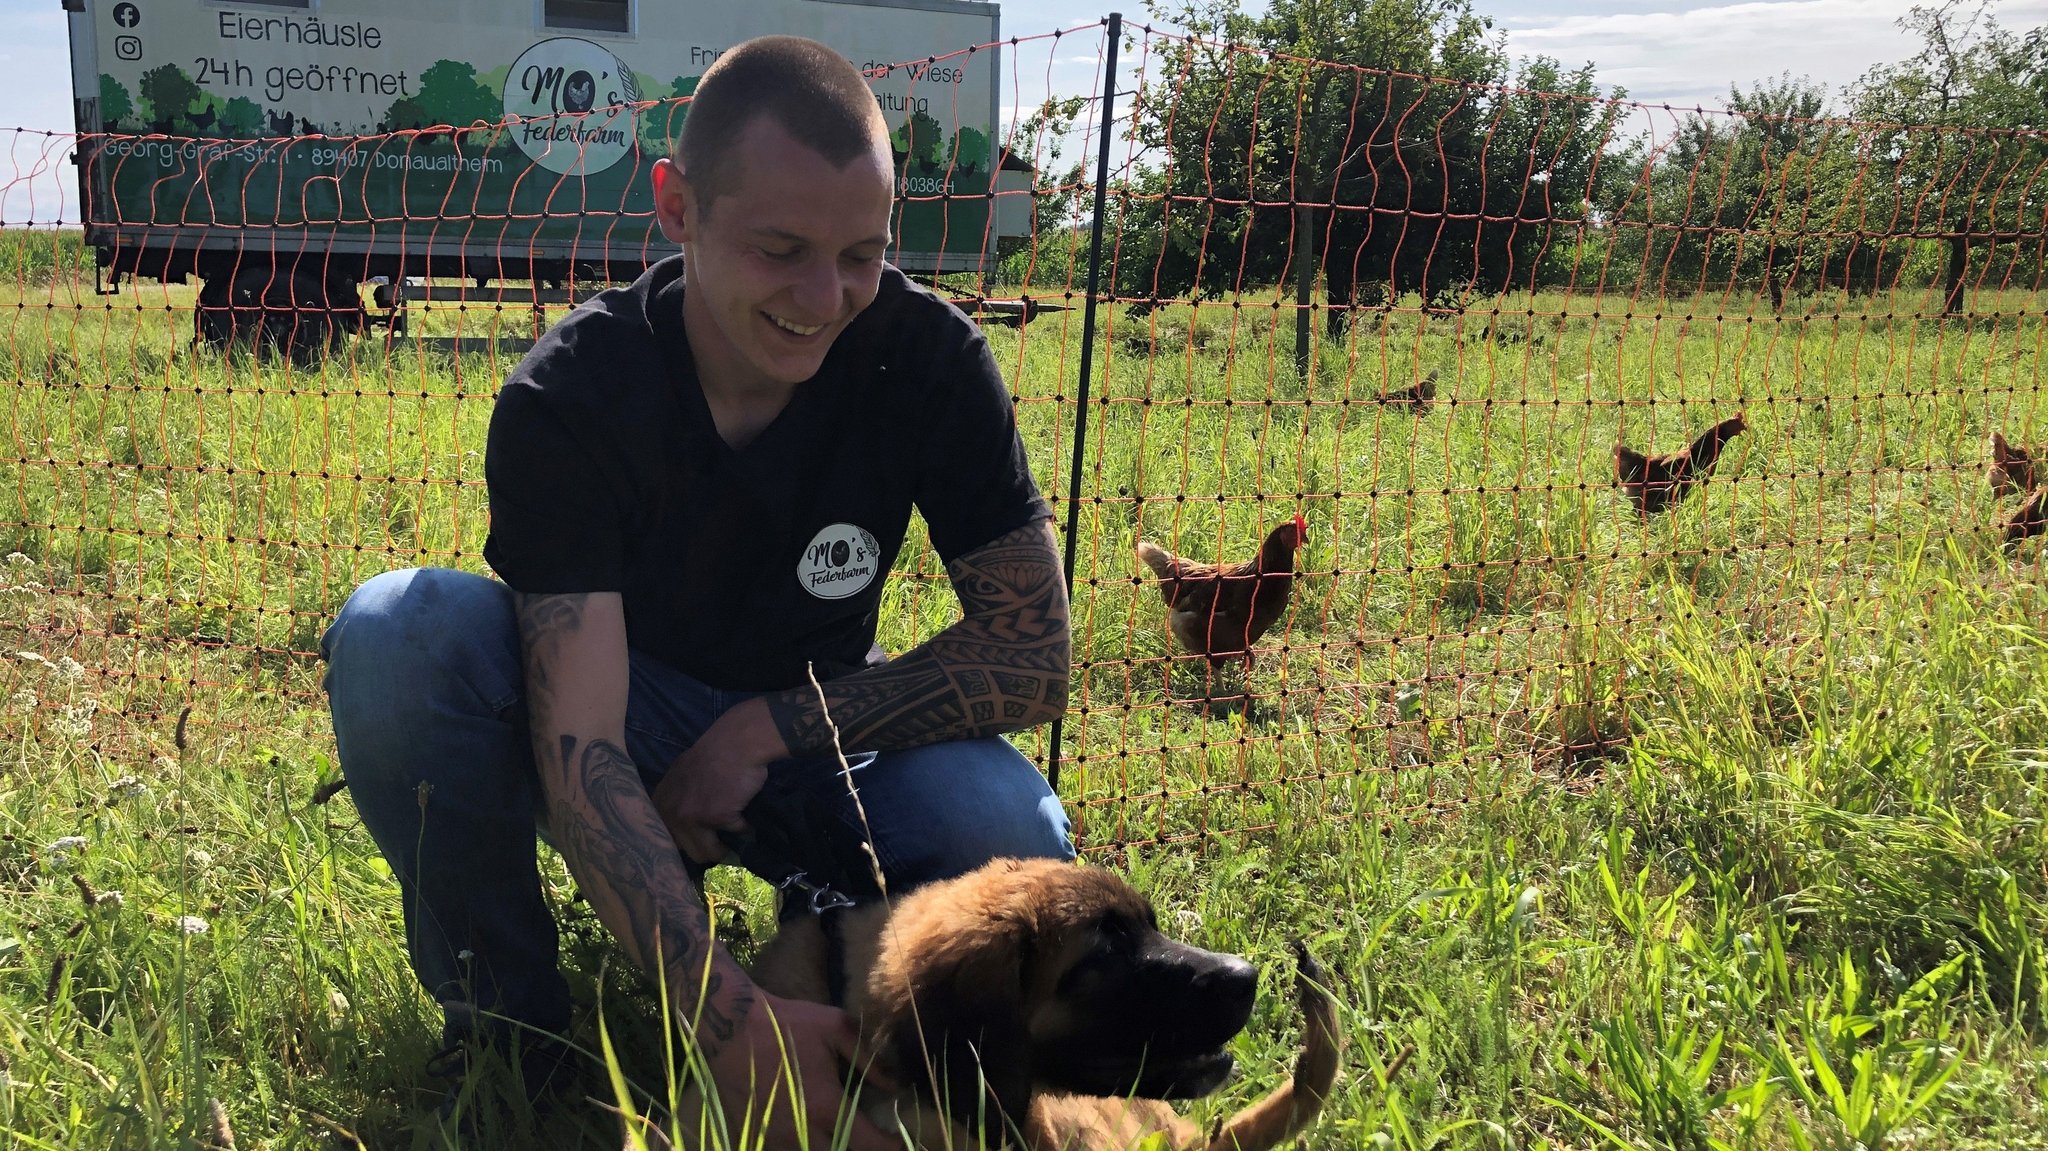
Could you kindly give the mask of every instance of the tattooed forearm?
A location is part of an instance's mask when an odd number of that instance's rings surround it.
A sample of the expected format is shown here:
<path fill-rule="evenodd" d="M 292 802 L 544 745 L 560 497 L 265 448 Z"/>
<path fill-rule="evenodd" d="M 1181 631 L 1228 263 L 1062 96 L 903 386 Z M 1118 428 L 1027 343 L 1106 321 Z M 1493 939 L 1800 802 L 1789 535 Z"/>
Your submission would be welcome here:
<path fill-rule="evenodd" d="M 964 618 L 889 664 L 826 683 L 825 700 L 846 749 L 878 750 L 996 734 L 1045 723 L 1065 710 L 1070 648 L 1067 599 L 1057 547 L 1049 522 L 1040 521 L 1010 533 L 954 561 L 948 574 L 961 602 Z M 767 697 L 768 710 L 793 755 L 828 750 L 832 739 L 816 694 L 807 688 Z"/>
<path fill-rule="evenodd" d="M 594 739 L 578 749 L 576 736 L 561 735 L 564 758 L 580 776 L 581 794 L 573 803 L 572 818 L 562 837 L 567 854 L 587 869 L 602 875 L 623 905 L 628 927 L 621 940 L 646 970 L 703 957 L 703 933 L 688 930 L 704 915 L 693 899 L 677 897 L 680 893 L 657 881 L 670 851 L 660 849 L 667 837 L 625 752 L 608 740 Z"/>
<path fill-rule="evenodd" d="M 525 659 L 526 693 L 533 746 L 554 841 L 599 916 L 643 969 L 664 979 L 678 1018 L 693 1028 L 700 1048 L 711 1057 L 736 1035 L 755 998 L 745 978 L 727 979 L 722 970 L 731 961 L 716 952 L 706 911 L 671 836 L 623 746 L 626 680 L 623 623 L 616 600 L 578 595 L 517 597 L 518 622 Z"/>
<path fill-rule="evenodd" d="M 672 991 L 684 988 L 692 999 L 703 986 L 697 1025 L 700 1042 L 708 1051 L 737 1034 L 737 1021 L 752 1005 L 751 990 L 743 988 L 729 1002 L 718 1002 L 723 979 L 715 969 L 706 973 L 712 945 L 711 927 L 700 899 L 681 868 L 680 858 L 626 752 L 606 739 L 593 740 L 578 749 L 575 736 L 561 735 L 562 762 L 574 763 L 582 784 L 580 798 L 550 809 L 567 816 L 557 836 L 563 855 L 577 868 L 579 877 L 601 877 L 626 924 L 620 939 L 645 971 L 660 971 Z"/>

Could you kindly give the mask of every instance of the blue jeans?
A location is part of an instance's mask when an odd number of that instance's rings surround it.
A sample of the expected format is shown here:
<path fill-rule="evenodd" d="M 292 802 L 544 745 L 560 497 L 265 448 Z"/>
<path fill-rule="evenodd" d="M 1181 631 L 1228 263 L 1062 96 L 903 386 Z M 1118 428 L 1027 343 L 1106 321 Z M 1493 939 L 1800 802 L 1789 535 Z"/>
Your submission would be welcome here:
<path fill-rule="evenodd" d="M 445 569 L 415 569 L 379 574 L 357 589 L 325 633 L 326 685 L 342 771 L 363 821 L 399 881 L 410 962 L 426 993 L 444 1005 L 450 1038 L 463 1033 L 478 1009 L 558 1034 L 569 1024 L 569 992 L 557 966 L 557 927 L 541 892 L 536 843 L 545 815 L 523 704 L 522 659 L 510 589 L 482 576 Z M 1072 858 L 1067 816 L 1036 767 L 1005 740 L 989 738 L 850 757 L 877 853 L 892 891 L 950 877 L 1002 856 Z M 632 652 L 625 733 L 628 752 L 650 788 L 721 712 L 749 697 L 708 687 L 641 653 Z M 771 765 L 769 787 L 828 778 L 849 828 L 860 827 L 835 760 Z"/>

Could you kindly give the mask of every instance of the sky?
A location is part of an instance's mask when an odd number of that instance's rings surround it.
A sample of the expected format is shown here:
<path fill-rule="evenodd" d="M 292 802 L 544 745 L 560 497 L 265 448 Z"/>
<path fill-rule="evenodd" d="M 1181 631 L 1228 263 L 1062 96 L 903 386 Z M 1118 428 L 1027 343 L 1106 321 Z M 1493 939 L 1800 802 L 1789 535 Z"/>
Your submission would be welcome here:
<path fill-rule="evenodd" d="M 1511 56 L 1548 55 L 1571 67 L 1591 61 L 1602 86 L 1622 86 L 1633 100 L 1681 107 L 1725 105 L 1730 83 L 1748 84 L 1788 73 L 1841 89 L 1874 65 L 1908 57 L 1918 46 L 1896 26 L 1911 0 L 1479 0 L 1474 7 L 1494 18 Z M 44 186 L 55 178 L 47 139 L 9 131 L 68 132 L 71 126 L 67 44 L 60 0 L 0 0 L 0 68 L 8 95 L 0 100 L 0 139 L 12 155 L 0 161 L 0 222 L 15 224 L 27 218 L 27 183 Z M 1074 94 L 1097 89 L 1099 35 L 1033 41 L 1019 52 L 1016 80 L 1025 104 L 1047 89 Z M 1030 37 L 1100 21 L 1114 3 L 1085 0 L 1010 0 L 1002 9 L 1002 35 Z M 2001 24 L 2018 30 L 2048 24 L 2048 0 L 2000 0 L 1993 12 Z M 55 200 L 39 195 L 38 223 Z M 1146 19 L 1140 4 L 1129 3 L 1126 17 Z M 1263 8 L 1265 0 L 1248 0 L 1248 7 Z"/>
<path fill-rule="evenodd" d="M 1731 82 L 1746 85 L 1788 73 L 1812 78 L 1838 92 L 1876 64 L 1901 60 L 1920 47 L 1898 24 L 1915 0 L 1749 0 L 1735 3 L 1700 0 L 1475 0 L 1475 10 L 1494 19 L 1512 57 L 1549 55 L 1570 68 L 1592 61 L 1602 87 L 1622 86 L 1632 99 L 1653 104 L 1725 106 Z M 1104 5 L 1083 0 L 1043 0 L 1005 5 L 1005 36 L 1100 19 Z M 2048 0 L 1996 0 L 1991 13 L 2005 28 L 2022 29 L 2048 24 Z M 1140 5 L 1130 4 L 1124 13 L 1131 20 L 1145 20 Z M 1070 63 L 1068 75 L 1079 78 L 1083 63 Z M 1265 0 L 1249 0 L 1248 9 L 1263 10 Z"/>

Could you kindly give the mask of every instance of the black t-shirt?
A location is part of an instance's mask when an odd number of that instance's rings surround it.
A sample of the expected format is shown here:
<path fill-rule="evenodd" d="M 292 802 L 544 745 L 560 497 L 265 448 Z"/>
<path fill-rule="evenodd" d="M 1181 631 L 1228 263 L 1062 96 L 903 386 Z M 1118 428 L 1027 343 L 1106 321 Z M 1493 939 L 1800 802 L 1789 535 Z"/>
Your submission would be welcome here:
<path fill-rule="evenodd" d="M 511 588 L 533 594 L 621 592 L 630 645 L 720 689 L 779 690 L 803 684 L 808 660 L 824 680 L 871 663 L 881 594 L 915 505 L 941 558 L 948 562 L 1049 513 L 1030 474 L 1009 394 L 983 336 L 960 311 L 888 266 L 875 301 L 841 333 L 813 378 L 797 386 L 786 409 L 745 448 L 736 452 L 718 436 L 696 376 L 682 322 L 683 264 L 680 255 L 659 261 L 630 286 L 603 292 L 552 328 L 515 369 L 494 404 L 485 462 L 492 523 L 484 558 Z"/>

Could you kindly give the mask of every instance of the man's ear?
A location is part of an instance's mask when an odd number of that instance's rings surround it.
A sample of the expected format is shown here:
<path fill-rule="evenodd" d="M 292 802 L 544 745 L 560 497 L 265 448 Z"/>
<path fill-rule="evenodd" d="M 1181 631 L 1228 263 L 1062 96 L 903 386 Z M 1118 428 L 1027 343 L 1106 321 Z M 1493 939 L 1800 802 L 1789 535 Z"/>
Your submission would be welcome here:
<path fill-rule="evenodd" d="M 694 231 L 698 223 L 694 188 L 678 161 L 671 156 L 655 160 L 652 170 L 656 216 L 663 235 L 671 242 L 680 244 L 692 242 L 695 238 Z"/>

